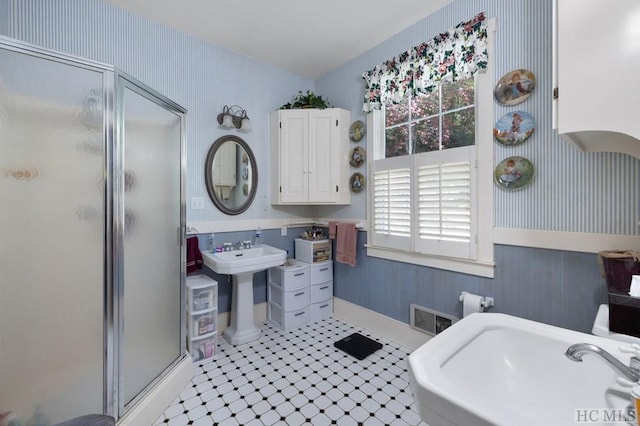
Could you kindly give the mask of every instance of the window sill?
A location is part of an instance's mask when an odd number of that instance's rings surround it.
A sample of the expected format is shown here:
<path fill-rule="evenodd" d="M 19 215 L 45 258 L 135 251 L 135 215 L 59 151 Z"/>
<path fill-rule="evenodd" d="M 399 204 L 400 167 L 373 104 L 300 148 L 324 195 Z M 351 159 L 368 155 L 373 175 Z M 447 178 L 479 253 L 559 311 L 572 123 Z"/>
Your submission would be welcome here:
<path fill-rule="evenodd" d="M 477 260 L 475 261 L 460 259 L 427 255 L 373 246 L 367 244 L 366 246 L 368 256 L 390 260 L 434 268 L 446 270 L 489 278 L 494 278 L 495 262 L 488 260 Z"/>

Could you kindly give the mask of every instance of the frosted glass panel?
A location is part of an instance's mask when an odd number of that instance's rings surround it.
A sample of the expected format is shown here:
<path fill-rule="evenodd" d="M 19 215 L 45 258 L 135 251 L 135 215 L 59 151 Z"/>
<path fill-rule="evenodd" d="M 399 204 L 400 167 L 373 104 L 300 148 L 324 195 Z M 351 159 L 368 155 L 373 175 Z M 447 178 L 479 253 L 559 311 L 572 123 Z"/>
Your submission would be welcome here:
<path fill-rule="evenodd" d="M 180 329 L 181 325 L 180 249 L 177 231 L 180 225 L 180 117 L 125 87 L 124 100 L 125 125 L 124 130 L 124 253 L 126 260 L 124 267 L 124 341 L 123 357 L 124 405 L 130 401 L 177 358 L 181 355 Z"/>
<path fill-rule="evenodd" d="M 104 171 L 102 117 L 102 73 L 76 67 L 0 48 L 0 413 L 8 411 L 22 424 L 38 424 L 36 417 L 54 423 L 84 414 L 103 413 L 104 220 Z"/>

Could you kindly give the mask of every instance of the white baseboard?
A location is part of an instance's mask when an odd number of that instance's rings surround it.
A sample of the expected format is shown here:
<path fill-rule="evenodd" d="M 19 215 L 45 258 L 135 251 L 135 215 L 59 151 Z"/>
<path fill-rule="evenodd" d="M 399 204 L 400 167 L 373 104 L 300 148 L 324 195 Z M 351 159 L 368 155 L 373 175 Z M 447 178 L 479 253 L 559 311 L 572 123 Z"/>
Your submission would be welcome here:
<path fill-rule="evenodd" d="M 193 365 L 190 356 L 185 356 L 159 383 L 122 418 L 117 423 L 118 426 L 128 426 L 151 425 L 160 417 L 170 404 L 191 381 L 193 377 Z"/>
<path fill-rule="evenodd" d="M 429 340 L 432 337 L 413 329 L 409 325 L 365 308 L 351 303 L 339 298 L 334 297 L 333 301 L 334 311 L 334 316 L 341 318 L 387 338 L 402 345 L 414 350 Z"/>

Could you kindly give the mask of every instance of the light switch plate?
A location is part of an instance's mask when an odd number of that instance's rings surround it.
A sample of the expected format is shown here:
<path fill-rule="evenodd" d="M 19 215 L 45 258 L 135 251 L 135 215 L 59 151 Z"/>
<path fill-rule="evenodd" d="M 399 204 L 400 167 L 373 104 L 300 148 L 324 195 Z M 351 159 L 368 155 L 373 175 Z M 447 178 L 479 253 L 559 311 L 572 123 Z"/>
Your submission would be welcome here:
<path fill-rule="evenodd" d="M 204 198 L 202 197 L 192 197 L 191 200 L 191 209 L 194 210 L 199 210 L 204 209 Z"/>
<path fill-rule="evenodd" d="M 282 226 L 281 231 L 281 236 L 287 236 L 287 226 Z"/>

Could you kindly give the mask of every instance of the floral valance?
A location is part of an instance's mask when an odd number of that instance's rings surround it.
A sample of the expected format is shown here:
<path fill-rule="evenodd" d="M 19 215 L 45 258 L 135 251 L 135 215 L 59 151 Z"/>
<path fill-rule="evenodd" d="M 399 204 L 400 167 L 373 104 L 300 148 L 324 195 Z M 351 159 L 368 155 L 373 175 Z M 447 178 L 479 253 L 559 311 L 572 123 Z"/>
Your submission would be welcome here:
<path fill-rule="evenodd" d="M 380 109 L 382 105 L 401 102 L 407 93 L 417 94 L 431 92 L 442 82 L 453 82 L 469 78 L 479 70 L 487 67 L 487 33 L 484 13 L 480 13 L 470 21 L 460 23 L 456 27 L 404 52 L 363 74 L 366 84 L 363 108 L 364 112 Z"/>

